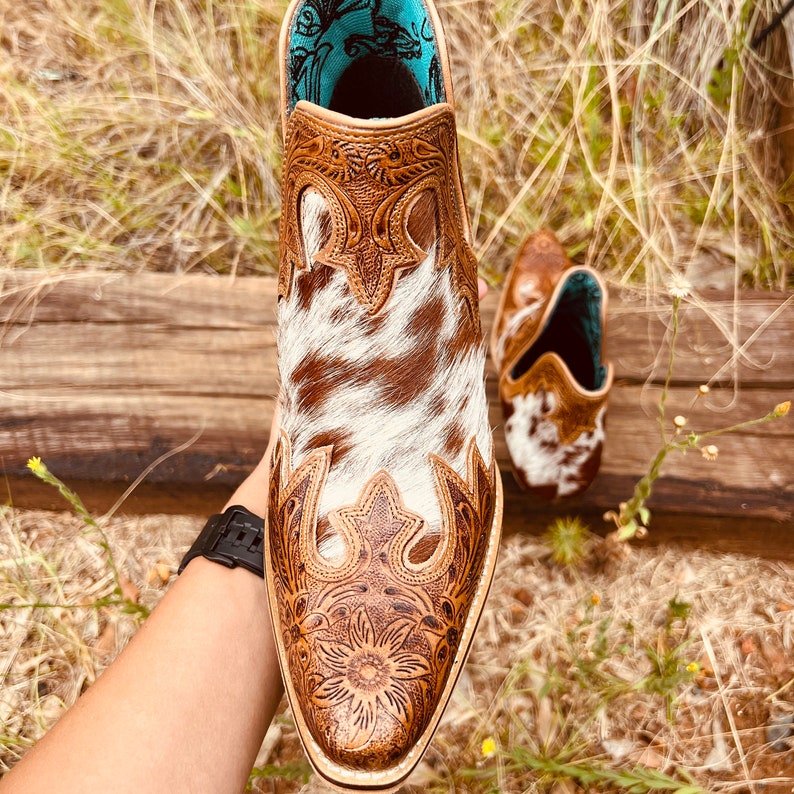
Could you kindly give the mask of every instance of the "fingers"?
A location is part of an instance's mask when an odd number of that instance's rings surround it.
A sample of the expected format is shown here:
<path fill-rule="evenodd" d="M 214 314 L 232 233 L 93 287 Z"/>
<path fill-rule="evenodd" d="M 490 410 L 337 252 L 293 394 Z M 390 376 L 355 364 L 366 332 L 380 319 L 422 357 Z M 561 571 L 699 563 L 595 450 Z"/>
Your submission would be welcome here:
<path fill-rule="evenodd" d="M 272 449 L 278 434 L 279 422 L 279 410 L 277 404 L 274 414 L 267 448 L 262 458 L 252 472 L 237 489 L 225 506 L 224 510 L 232 505 L 241 505 L 260 517 L 264 517 L 266 512 L 268 499 L 270 462 L 272 454 Z"/>

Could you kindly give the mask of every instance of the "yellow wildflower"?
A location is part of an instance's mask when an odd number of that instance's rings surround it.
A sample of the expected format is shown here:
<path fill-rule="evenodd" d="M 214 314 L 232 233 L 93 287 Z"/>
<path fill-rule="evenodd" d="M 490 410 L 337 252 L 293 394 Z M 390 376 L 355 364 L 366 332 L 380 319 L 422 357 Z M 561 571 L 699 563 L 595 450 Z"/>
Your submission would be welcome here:
<path fill-rule="evenodd" d="M 481 750 L 483 757 L 489 757 L 495 754 L 497 748 L 495 740 L 489 736 L 484 739 L 482 743 Z"/>
<path fill-rule="evenodd" d="M 44 468 L 43 464 L 40 457 L 36 456 L 30 458 L 27 462 L 27 468 L 34 472 L 39 471 Z"/>
<path fill-rule="evenodd" d="M 600 595 L 597 593 L 593 593 L 591 596 L 590 600 L 592 605 L 595 606 L 599 605 L 601 601 Z"/>
<path fill-rule="evenodd" d="M 697 673 L 700 669 L 700 665 L 696 662 L 691 662 L 687 665 L 686 670 L 690 673 Z"/>
<path fill-rule="evenodd" d="M 789 413 L 791 405 L 791 401 L 789 400 L 784 402 L 777 405 L 772 412 L 772 416 L 775 418 L 783 417 Z"/>
<path fill-rule="evenodd" d="M 708 461 L 714 461 L 717 459 L 719 450 L 717 446 L 712 444 L 705 447 L 701 451 L 702 457 Z"/>

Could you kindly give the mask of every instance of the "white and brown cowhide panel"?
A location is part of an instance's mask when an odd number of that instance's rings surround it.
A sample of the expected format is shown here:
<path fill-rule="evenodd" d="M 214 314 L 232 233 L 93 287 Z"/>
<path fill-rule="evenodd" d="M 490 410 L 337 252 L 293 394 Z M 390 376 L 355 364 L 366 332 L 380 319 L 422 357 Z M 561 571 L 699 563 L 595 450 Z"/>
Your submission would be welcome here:
<path fill-rule="evenodd" d="M 373 316 L 354 298 L 345 272 L 313 261 L 327 238 L 330 219 L 326 203 L 319 194 L 309 191 L 303 194 L 301 214 L 305 269 L 295 270 L 290 295 L 279 303 L 279 350 L 281 426 L 291 439 L 293 464 L 297 466 L 306 454 L 322 446 L 333 445 L 331 467 L 320 499 L 319 518 L 322 524 L 329 511 L 356 502 L 365 483 L 382 469 L 394 479 L 407 509 L 425 517 L 430 534 L 440 532 L 441 511 L 429 455 L 437 455 L 465 480 L 468 443 L 474 437 L 484 461 L 492 460 L 492 443 L 484 381 L 485 346 L 461 317 L 465 309 L 453 286 L 450 267 L 438 268 L 434 244 L 421 264 L 401 272 L 383 309 Z M 334 555 L 333 542 L 325 540 L 322 553 Z"/>

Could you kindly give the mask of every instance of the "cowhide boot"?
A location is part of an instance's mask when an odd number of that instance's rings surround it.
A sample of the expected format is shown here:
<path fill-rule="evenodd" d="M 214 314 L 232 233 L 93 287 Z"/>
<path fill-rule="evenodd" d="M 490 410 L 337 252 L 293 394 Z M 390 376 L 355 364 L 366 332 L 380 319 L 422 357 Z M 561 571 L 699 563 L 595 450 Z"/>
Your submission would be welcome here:
<path fill-rule="evenodd" d="M 484 349 L 479 318 L 477 277 L 460 177 L 452 92 L 447 55 L 438 16 L 429 0 L 295 0 L 286 12 L 281 41 L 284 142 L 278 328 L 281 427 L 273 458 L 266 539 L 266 574 L 283 679 L 300 736 L 314 768 L 327 782 L 354 790 L 394 788 L 410 773 L 427 747 L 464 662 L 492 579 L 501 525 L 501 481 L 494 457 L 484 384 Z"/>
<path fill-rule="evenodd" d="M 499 376 L 499 391 L 505 419 L 505 436 L 516 480 L 525 488 L 547 499 L 577 495 L 590 485 L 599 468 L 604 440 L 608 393 L 614 376 L 611 364 L 603 364 L 603 356 L 607 294 L 603 281 L 592 268 L 573 266 L 553 232 L 542 230 L 528 237 L 508 273 L 492 333 L 491 351 Z"/>

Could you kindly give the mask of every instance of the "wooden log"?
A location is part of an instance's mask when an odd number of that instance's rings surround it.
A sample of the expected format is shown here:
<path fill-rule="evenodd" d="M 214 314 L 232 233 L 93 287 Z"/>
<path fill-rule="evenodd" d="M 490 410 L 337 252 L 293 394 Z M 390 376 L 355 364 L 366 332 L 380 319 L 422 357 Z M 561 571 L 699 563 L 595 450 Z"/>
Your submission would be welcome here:
<path fill-rule="evenodd" d="M 275 279 L 267 278 L 234 279 L 197 275 L 70 273 L 53 276 L 11 270 L 0 274 L 0 454 L 9 501 L 24 507 L 64 507 L 59 495 L 30 476 L 24 464 L 37 454 L 97 512 L 106 510 L 149 465 L 164 457 L 123 505 L 127 512 L 209 513 L 219 507 L 264 451 L 278 385 L 275 352 Z M 670 458 L 651 498 L 653 539 L 675 539 L 794 560 L 794 479 L 791 454 L 794 426 L 790 419 L 755 426 L 719 439 L 719 461 L 707 462 L 697 452 Z M 762 416 L 794 392 L 794 296 L 742 292 L 738 305 L 727 294 L 704 294 L 682 307 L 674 372 L 667 400 L 668 417 L 681 412 L 698 432 Z M 513 484 L 503 437 L 494 369 L 489 361 L 488 386 L 497 450 L 508 493 L 506 529 L 540 532 L 556 514 L 580 514 L 604 530 L 601 514 L 629 497 L 659 446 L 658 403 L 667 370 L 670 305 L 649 305 L 626 294 L 611 301 L 607 352 L 615 367 L 616 382 L 610 397 L 607 443 L 600 475 L 586 495 L 558 504 L 541 503 L 523 494 Z M 486 332 L 492 323 L 498 296 L 492 291 L 482 304 Z M 709 395 L 695 399 L 700 383 L 711 384 Z"/>

